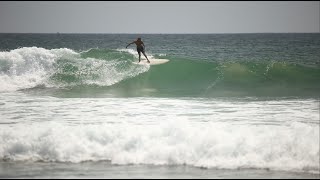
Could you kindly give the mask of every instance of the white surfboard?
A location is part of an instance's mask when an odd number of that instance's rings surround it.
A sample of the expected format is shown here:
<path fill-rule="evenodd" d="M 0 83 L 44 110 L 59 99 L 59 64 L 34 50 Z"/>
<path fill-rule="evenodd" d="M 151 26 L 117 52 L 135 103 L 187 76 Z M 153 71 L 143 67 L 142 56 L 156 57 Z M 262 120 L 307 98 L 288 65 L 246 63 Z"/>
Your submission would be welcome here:
<path fill-rule="evenodd" d="M 150 59 L 149 58 L 150 62 L 149 64 L 148 61 L 145 59 L 141 59 L 141 60 L 140 62 L 136 61 L 132 63 L 136 64 L 145 65 L 145 64 L 154 65 L 158 65 L 163 64 L 169 62 L 169 60 L 167 59 Z"/>

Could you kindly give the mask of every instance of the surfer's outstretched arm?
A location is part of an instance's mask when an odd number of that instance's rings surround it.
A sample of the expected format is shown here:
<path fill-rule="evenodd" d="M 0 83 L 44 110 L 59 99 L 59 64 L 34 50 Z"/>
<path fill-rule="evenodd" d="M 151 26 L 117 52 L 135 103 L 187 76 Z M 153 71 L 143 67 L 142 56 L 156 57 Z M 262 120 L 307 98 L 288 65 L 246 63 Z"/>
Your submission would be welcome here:
<path fill-rule="evenodd" d="M 130 45 L 136 42 L 134 41 L 130 43 L 126 46 L 126 48 Z"/>

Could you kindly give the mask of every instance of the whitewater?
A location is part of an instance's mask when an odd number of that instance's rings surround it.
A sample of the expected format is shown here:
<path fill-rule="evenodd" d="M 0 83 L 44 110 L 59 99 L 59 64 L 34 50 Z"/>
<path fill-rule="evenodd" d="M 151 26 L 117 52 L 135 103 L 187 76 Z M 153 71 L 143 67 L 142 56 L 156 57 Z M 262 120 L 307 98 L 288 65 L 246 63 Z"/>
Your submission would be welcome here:
<path fill-rule="evenodd" d="M 1 34 L 0 38 L 4 43 L 0 44 L 0 178 L 151 178 L 320 178 L 320 136 L 319 104 L 320 77 L 319 58 L 320 34 L 287 34 L 183 35 L 143 35 L 148 58 L 169 59 L 168 63 L 153 66 L 133 64 L 139 59 L 135 49 L 125 49 L 126 41 L 134 39 L 136 35 L 116 35 L 46 34 L 42 35 L 30 34 Z M 189 43 L 197 42 L 196 48 Z"/>

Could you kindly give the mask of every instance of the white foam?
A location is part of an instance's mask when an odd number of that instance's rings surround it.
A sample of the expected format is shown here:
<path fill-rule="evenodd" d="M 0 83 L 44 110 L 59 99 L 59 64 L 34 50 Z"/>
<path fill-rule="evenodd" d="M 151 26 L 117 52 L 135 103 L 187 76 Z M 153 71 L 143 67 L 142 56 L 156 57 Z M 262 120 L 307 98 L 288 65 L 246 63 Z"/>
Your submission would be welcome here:
<path fill-rule="evenodd" d="M 235 169 L 240 168 L 267 168 L 277 170 L 319 172 L 319 128 L 311 125 L 300 123 L 293 123 L 288 126 L 264 126 L 232 125 L 225 123 L 192 123 L 177 117 L 178 118 L 157 124 L 142 125 L 126 123 L 68 126 L 56 123 L 39 124 L 35 126 L 22 125 L 13 127 L 0 127 L 0 158 L 12 160 L 51 161 L 73 162 L 110 160 L 112 164 L 143 164 L 166 165 L 189 165 L 198 167 Z"/>
<path fill-rule="evenodd" d="M 112 60 L 108 61 L 103 61 L 91 58 L 86 58 L 88 59 L 82 60 L 83 64 L 79 63 L 75 64 L 79 67 L 79 72 L 84 72 L 84 74 L 83 74 L 78 76 L 84 79 L 82 83 L 87 84 L 93 84 L 103 86 L 110 86 L 119 82 L 125 79 L 137 76 L 139 74 L 148 71 L 149 67 L 141 67 L 133 66 L 129 63 L 125 61 Z M 96 78 L 91 78 L 91 77 L 90 73 L 96 74 Z M 88 67 L 90 67 L 90 69 L 89 73 L 85 72 Z M 90 75 L 89 76 L 85 75 L 86 74 Z"/>
<path fill-rule="evenodd" d="M 50 76 L 53 70 L 53 63 L 58 59 L 62 57 L 74 56 L 78 54 L 73 51 L 65 48 L 48 50 L 43 48 L 33 47 L 24 47 L 18 49 L 12 50 L 8 52 L 0 52 L 0 61 L 1 65 L 0 74 L 0 92 L 9 91 L 13 91 L 21 89 L 34 87 L 38 85 L 46 83 L 48 76 Z"/>

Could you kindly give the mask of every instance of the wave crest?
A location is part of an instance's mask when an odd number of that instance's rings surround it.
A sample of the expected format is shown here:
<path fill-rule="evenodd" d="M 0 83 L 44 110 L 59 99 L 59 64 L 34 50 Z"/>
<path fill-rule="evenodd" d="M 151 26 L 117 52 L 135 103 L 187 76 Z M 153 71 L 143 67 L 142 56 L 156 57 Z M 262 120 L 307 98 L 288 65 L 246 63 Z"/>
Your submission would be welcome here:
<path fill-rule="evenodd" d="M 124 54 L 114 50 L 106 50 L 92 49 L 86 52 L 78 53 L 70 49 L 65 48 L 48 50 L 43 48 L 33 47 L 25 47 L 5 52 L 0 52 L 0 82 L 2 85 L 0 88 L 0 92 L 9 91 L 14 91 L 24 89 L 32 88 L 43 85 L 46 87 L 53 87 L 57 88 L 64 87 L 70 87 L 82 85 L 90 85 L 109 86 L 129 77 L 133 77 L 148 70 L 148 66 L 135 66 L 130 63 L 130 54 Z"/>

